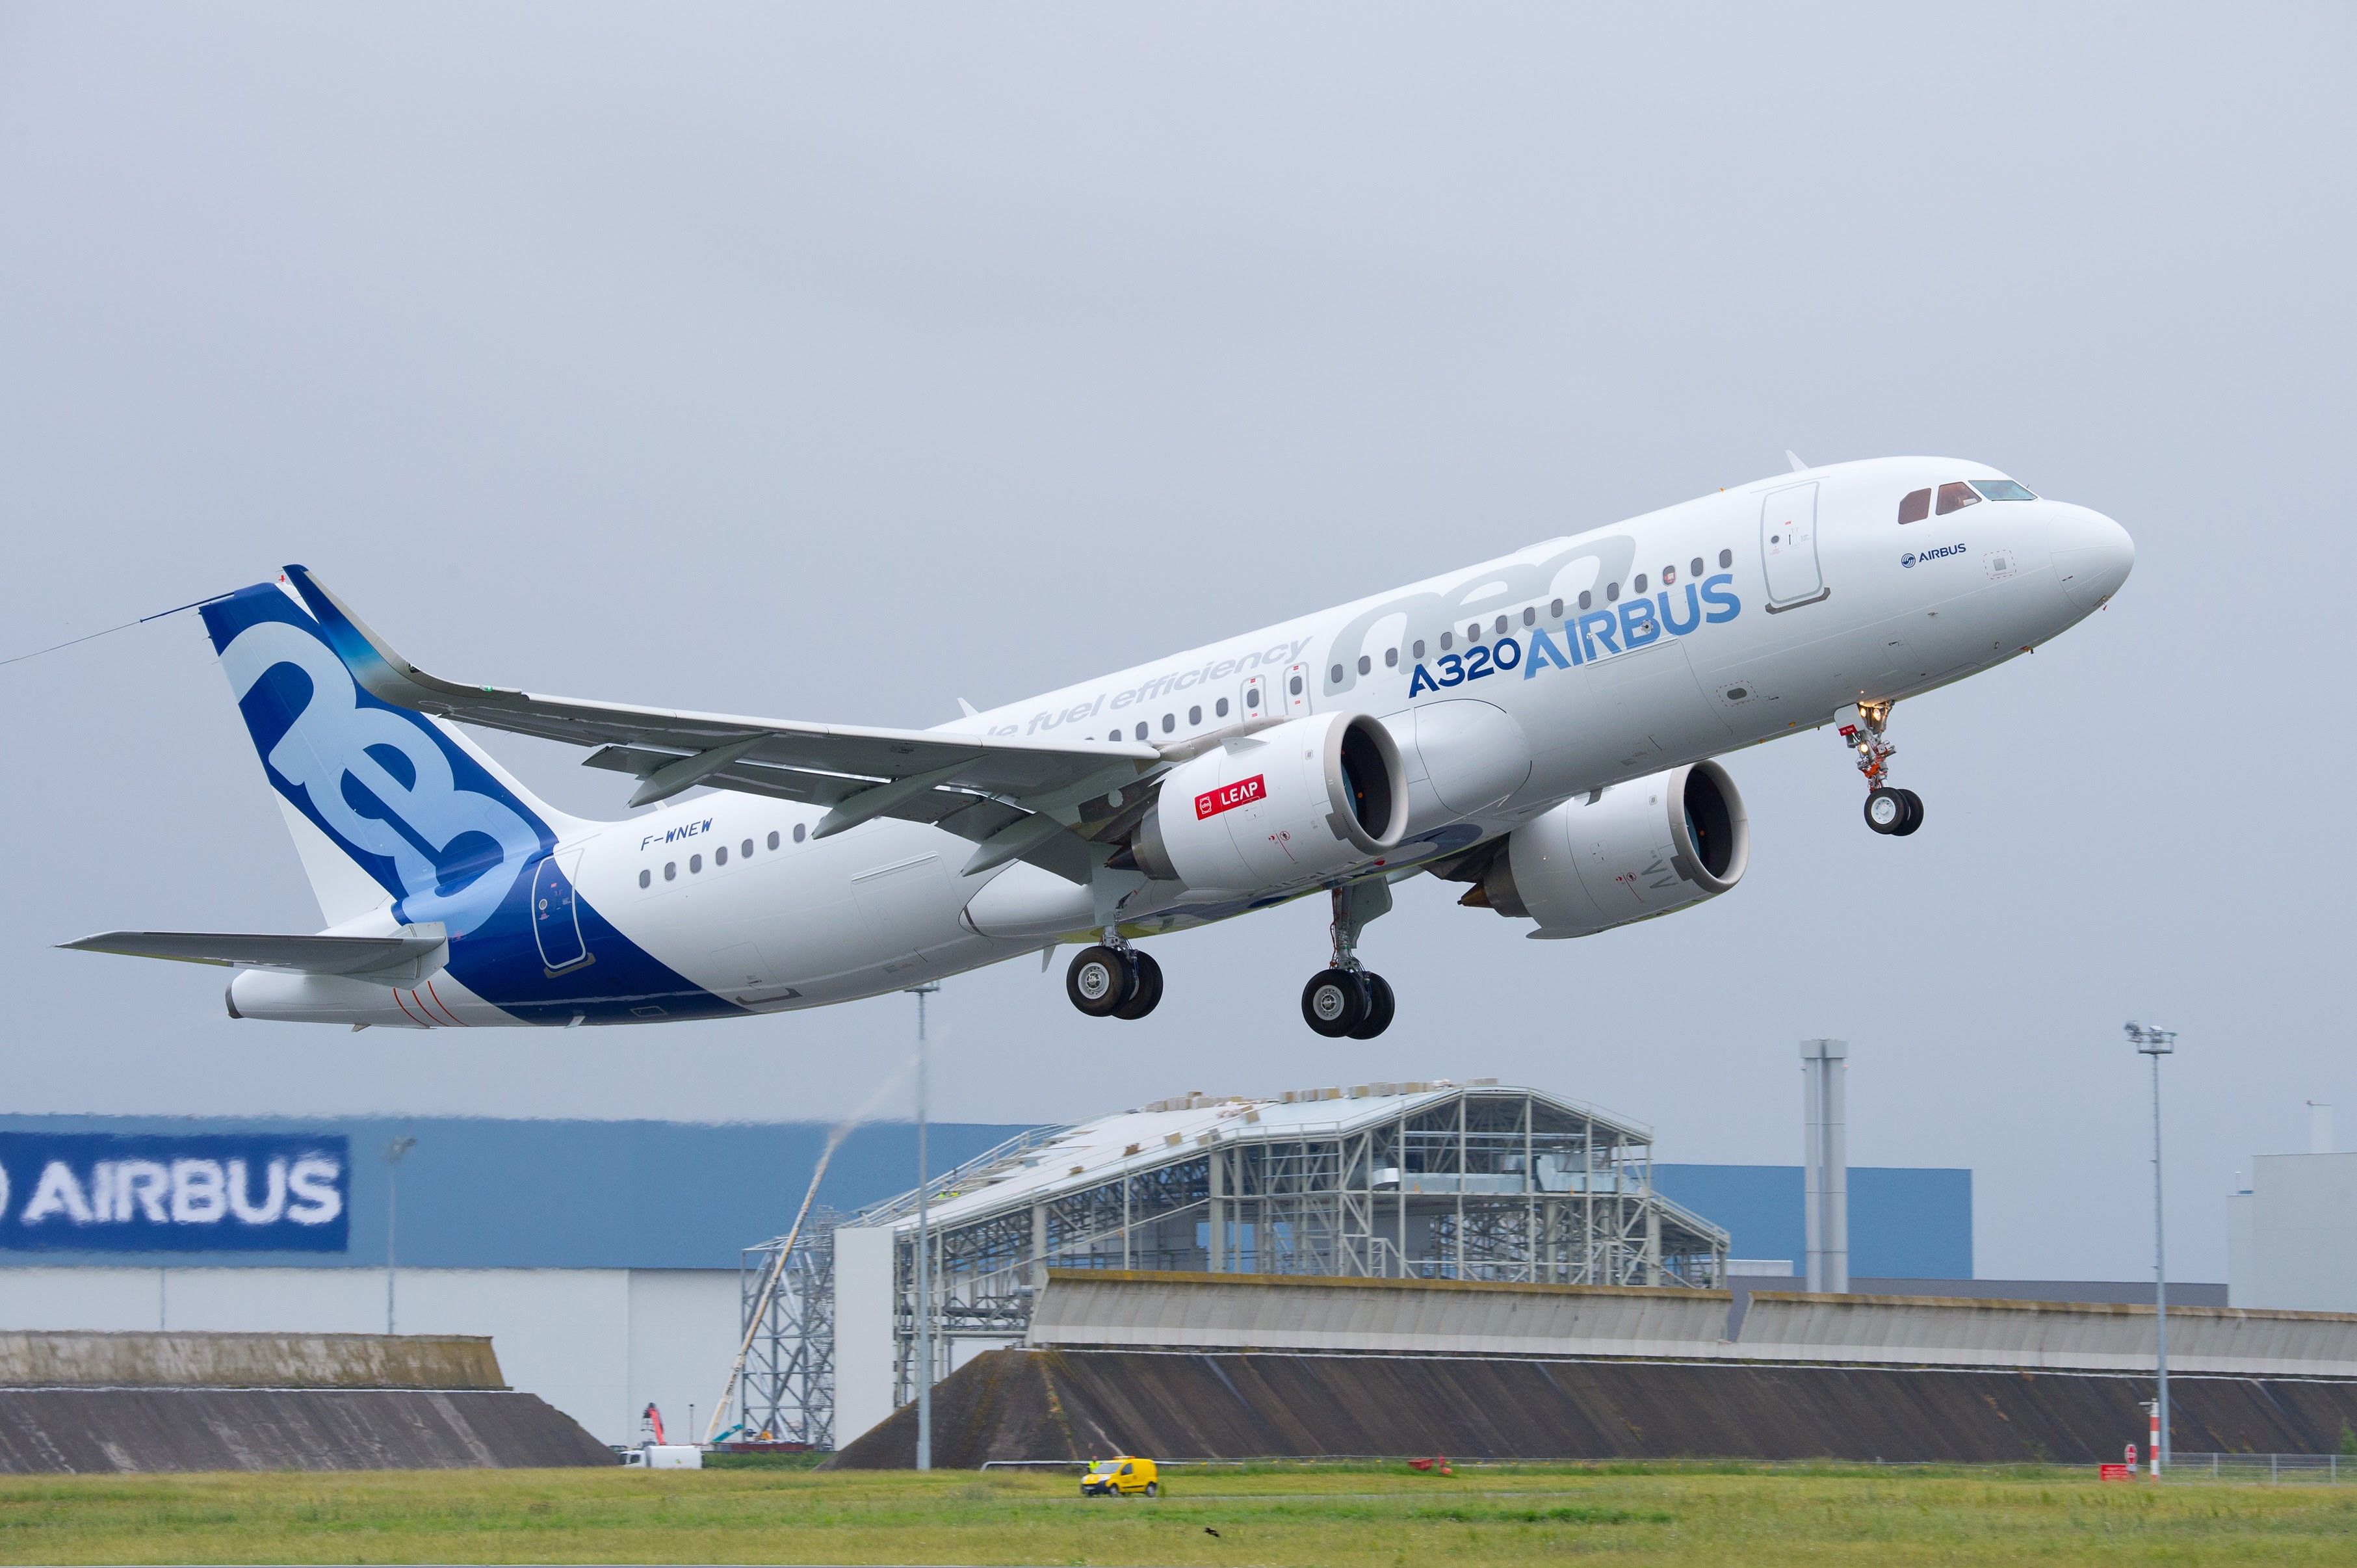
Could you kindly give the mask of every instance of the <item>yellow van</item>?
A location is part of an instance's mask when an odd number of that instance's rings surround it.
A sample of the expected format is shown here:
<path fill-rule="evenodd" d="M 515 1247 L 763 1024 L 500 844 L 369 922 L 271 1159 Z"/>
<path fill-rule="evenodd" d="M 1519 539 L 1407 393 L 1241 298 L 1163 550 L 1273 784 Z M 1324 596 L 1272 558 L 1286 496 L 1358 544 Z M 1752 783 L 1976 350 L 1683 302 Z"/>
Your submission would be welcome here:
<path fill-rule="evenodd" d="M 1150 1459 L 1129 1456 L 1119 1456 L 1092 1463 L 1080 1483 L 1083 1497 L 1159 1496 L 1157 1465 Z"/>

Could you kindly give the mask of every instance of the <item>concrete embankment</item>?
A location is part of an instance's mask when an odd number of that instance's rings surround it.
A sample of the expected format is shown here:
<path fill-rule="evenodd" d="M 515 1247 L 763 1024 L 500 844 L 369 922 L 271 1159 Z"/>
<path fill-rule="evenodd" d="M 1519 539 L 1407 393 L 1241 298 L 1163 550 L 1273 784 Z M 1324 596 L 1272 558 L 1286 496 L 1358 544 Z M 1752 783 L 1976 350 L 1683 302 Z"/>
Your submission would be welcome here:
<path fill-rule="evenodd" d="M 1447 1455 L 1466 1458 L 1586 1459 L 1700 1457 L 2089 1464 L 2118 1458 L 2124 1444 L 2144 1438 L 2151 1379 L 2121 1373 L 1432 1356 L 1021 1348 L 987 1352 L 954 1373 L 934 1391 L 935 1464 L 971 1468 L 991 1460 L 1082 1459 L 1125 1451 L 1171 1458 Z M 2185 1452 L 2331 1452 L 2357 1419 L 2357 1381 L 2202 1376 L 2171 1379 L 2175 1444 Z M 906 1407 L 846 1447 L 832 1463 L 845 1468 L 897 1468 L 913 1464 L 914 1407 Z"/>
<path fill-rule="evenodd" d="M 487 1337 L 384 1336 L 0 1333 L 0 1473 L 561 1466 L 612 1464 L 614 1455 L 573 1421 L 538 1398 L 506 1388 Z"/>

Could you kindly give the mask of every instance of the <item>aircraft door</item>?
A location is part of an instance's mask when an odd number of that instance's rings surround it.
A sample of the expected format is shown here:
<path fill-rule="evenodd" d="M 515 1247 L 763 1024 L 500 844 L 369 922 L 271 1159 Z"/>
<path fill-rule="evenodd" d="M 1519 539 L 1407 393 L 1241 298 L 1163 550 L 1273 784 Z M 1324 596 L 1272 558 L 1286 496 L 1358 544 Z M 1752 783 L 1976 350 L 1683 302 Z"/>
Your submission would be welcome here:
<path fill-rule="evenodd" d="M 544 856 L 534 865 L 532 895 L 534 935 L 545 969 L 552 976 L 589 961 L 579 927 L 577 899 L 571 873 L 576 871 L 583 854 L 577 849 L 564 855 L 562 865 L 557 855 Z"/>
<path fill-rule="evenodd" d="M 1267 682 L 1262 675 L 1254 674 L 1244 680 L 1240 694 L 1239 716 L 1242 720 L 1248 723 L 1268 717 L 1270 711 Z"/>
<path fill-rule="evenodd" d="M 1309 667 L 1305 663 L 1296 663 L 1288 668 L 1285 676 L 1284 708 L 1286 718 L 1297 717 L 1308 714 L 1311 710 Z"/>
<path fill-rule="evenodd" d="M 1822 579 L 1816 543 L 1818 485 L 1813 481 L 1773 491 L 1763 499 L 1760 537 L 1770 613 L 1816 602 L 1830 595 Z"/>

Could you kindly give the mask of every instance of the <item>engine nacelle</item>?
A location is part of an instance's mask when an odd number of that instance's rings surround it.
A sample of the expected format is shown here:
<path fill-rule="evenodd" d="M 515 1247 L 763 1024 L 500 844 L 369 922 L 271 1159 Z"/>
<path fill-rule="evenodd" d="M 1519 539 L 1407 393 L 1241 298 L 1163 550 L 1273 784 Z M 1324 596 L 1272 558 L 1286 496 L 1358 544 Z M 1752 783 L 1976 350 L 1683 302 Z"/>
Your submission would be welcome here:
<path fill-rule="evenodd" d="M 1134 864 L 1150 876 L 1208 891 L 1254 893 L 1293 887 L 1382 854 L 1398 845 L 1406 829 L 1409 801 L 1397 745 L 1382 724 L 1364 714 L 1327 714 L 1297 719 L 1228 741 L 1174 768 L 1159 783 L 1156 799 L 1128 843 Z"/>
<path fill-rule="evenodd" d="M 1748 864 L 1749 827 L 1740 797 L 1727 773 L 1715 762 L 1706 761 L 1613 786 L 1596 798 L 1576 797 L 1514 830 L 1464 902 L 1540 922 L 1534 937 L 1554 939 L 1583 936 L 1681 909 L 1728 890 L 1739 881 Z"/>

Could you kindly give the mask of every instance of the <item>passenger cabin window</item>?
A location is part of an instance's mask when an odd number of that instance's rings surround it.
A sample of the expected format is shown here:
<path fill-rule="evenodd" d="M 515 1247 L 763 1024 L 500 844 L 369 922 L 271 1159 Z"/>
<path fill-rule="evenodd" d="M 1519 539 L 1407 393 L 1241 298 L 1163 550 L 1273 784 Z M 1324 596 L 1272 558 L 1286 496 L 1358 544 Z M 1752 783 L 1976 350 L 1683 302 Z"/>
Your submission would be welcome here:
<path fill-rule="evenodd" d="M 663 876 L 666 882 L 676 879 L 677 870 L 677 865 L 675 862 L 667 862 L 663 868 Z"/>
<path fill-rule="evenodd" d="M 1936 511 L 1938 515 L 1944 515 L 1979 502 L 1980 499 L 1967 482 L 1956 481 L 1940 485 L 1937 494 Z"/>
<path fill-rule="evenodd" d="M 767 847 L 773 851 L 777 850 L 780 843 L 780 834 L 776 831 L 772 831 L 768 833 L 766 840 Z M 797 833 L 797 840 L 801 836 L 798 829 Z"/>
<path fill-rule="evenodd" d="M 1467 631 L 1467 640 L 1470 643 L 1478 643 L 1481 636 L 1481 628 L 1479 622 L 1469 624 Z"/>
<path fill-rule="evenodd" d="M 1329 671 L 1329 683 L 1339 684 L 1344 677 L 1344 669 L 1342 665 L 1337 664 L 1331 667 Z"/>
<path fill-rule="evenodd" d="M 1534 625 L 1536 618 L 1536 611 L 1534 607 L 1526 607 L 1522 613 L 1523 624 L 1526 627 Z"/>
<path fill-rule="evenodd" d="M 1661 572 L 1660 580 L 1664 587 L 1674 585 L 1677 580 L 1677 570 L 1674 564 L 1664 565 Z"/>
<path fill-rule="evenodd" d="M 715 866 L 725 865 L 727 862 L 729 853 L 726 845 L 716 848 L 714 854 Z"/>
<path fill-rule="evenodd" d="M 691 856 L 689 866 L 690 874 L 699 874 L 703 868 L 703 856 L 698 854 Z"/>
<path fill-rule="evenodd" d="M 1399 650 L 1396 647 L 1385 649 L 1384 653 L 1384 660 L 1387 668 L 1396 668 L 1399 661 Z"/>
<path fill-rule="evenodd" d="M 1972 487 L 1984 498 L 1993 501 L 2011 501 L 2032 500 L 2039 499 L 2030 491 L 2013 480 L 1971 480 Z"/>
<path fill-rule="evenodd" d="M 1606 598 L 1608 602 L 1616 602 L 1620 596 L 1620 585 L 1616 582 L 1608 585 L 1606 590 Z"/>
<path fill-rule="evenodd" d="M 745 858 L 749 858 L 755 852 L 754 842 L 749 838 L 743 841 L 740 847 L 740 855 Z"/>
<path fill-rule="evenodd" d="M 1718 554 L 1717 561 L 1718 565 L 1722 570 L 1731 568 L 1734 554 L 1731 550 L 1723 549 Z"/>
<path fill-rule="evenodd" d="M 1702 558 L 1697 557 L 1693 559 L 1690 564 L 1690 575 L 1697 579 L 1704 575 L 1705 567 Z"/>
<path fill-rule="evenodd" d="M 1230 711 L 1230 700 L 1224 697 L 1216 700 L 1214 711 L 1216 716 L 1224 718 Z"/>
<path fill-rule="evenodd" d="M 798 823 L 794 826 L 792 833 L 793 841 L 799 843 L 804 842 L 807 832 L 806 824 Z"/>
<path fill-rule="evenodd" d="M 1440 634 L 1439 642 L 1440 649 L 1445 653 L 1453 648 L 1453 633 L 1445 631 Z"/>
<path fill-rule="evenodd" d="M 1140 722 L 1135 725 L 1134 734 L 1134 740 L 1142 742 L 1147 739 L 1149 725 L 1144 722 Z"/>
<path fill-rule="evenodd" d="M 1552 601 L 1550 608 L 1550 618 L 1556 619 L 1561 619 L 1565 612 L 1565 601 L 1559 597 Z"/>
<path fill-rule="evenodd" d="M 643 889 L 651 886 L 651 872 L 643 868 L 639 875 L 639 886 Z"/>
<path fill-rule="evenodd" d="M 1190 725 L 1200 725 L 1202 711 L 1200 705 L 1190 705 L 1188 721 Z"/>
<path fill-rule="evenodd" d="M 1258 708 L 1260 702 L 1260 689 L 1255 686 L 1247 689 L 1245 695 L 1245 703 L 1248 708 Z M 1142 725 L 1139 728 L 1139 738 L 1144 738 L 1144 727 Z"/>
<path fill-rule="evenodd" d="M 1500 636 L 1505 635 L 1511 623 L 1507 616 L 1501 615 L 1496 618 L 1493 627 L 1493 631 Z"/>
<path fill-rule="evenodd" d="M 1176 723 L 1175 714 L 1167 713 L 1162 716 L 1161 726 L 1164 733 L 1168 734 L 1175 730 Z"/>
<path fill-rule="evenodd" d="M 1414 658 L 1420 660 L 1424 658 L 1426 653 L 1426 644 L 1423 639 L 1415 639 L 1413 645 L 1412 653 Z"/>
<path fill-rule="evenodd" d="M 1645 575 L 1641 573 L 1633 579 L 1633 587 L 1635 592 L 1642 596 L 1647 590 L 1647 578 Z"/>
<path fill-rule="evenodd" d="M 1593 597 L 1591 592 L 1584 589 L 1578 594 L 1577 603 L 1578 608 L 1584 611 L 1587 610 L 1592 607 Z"/>

